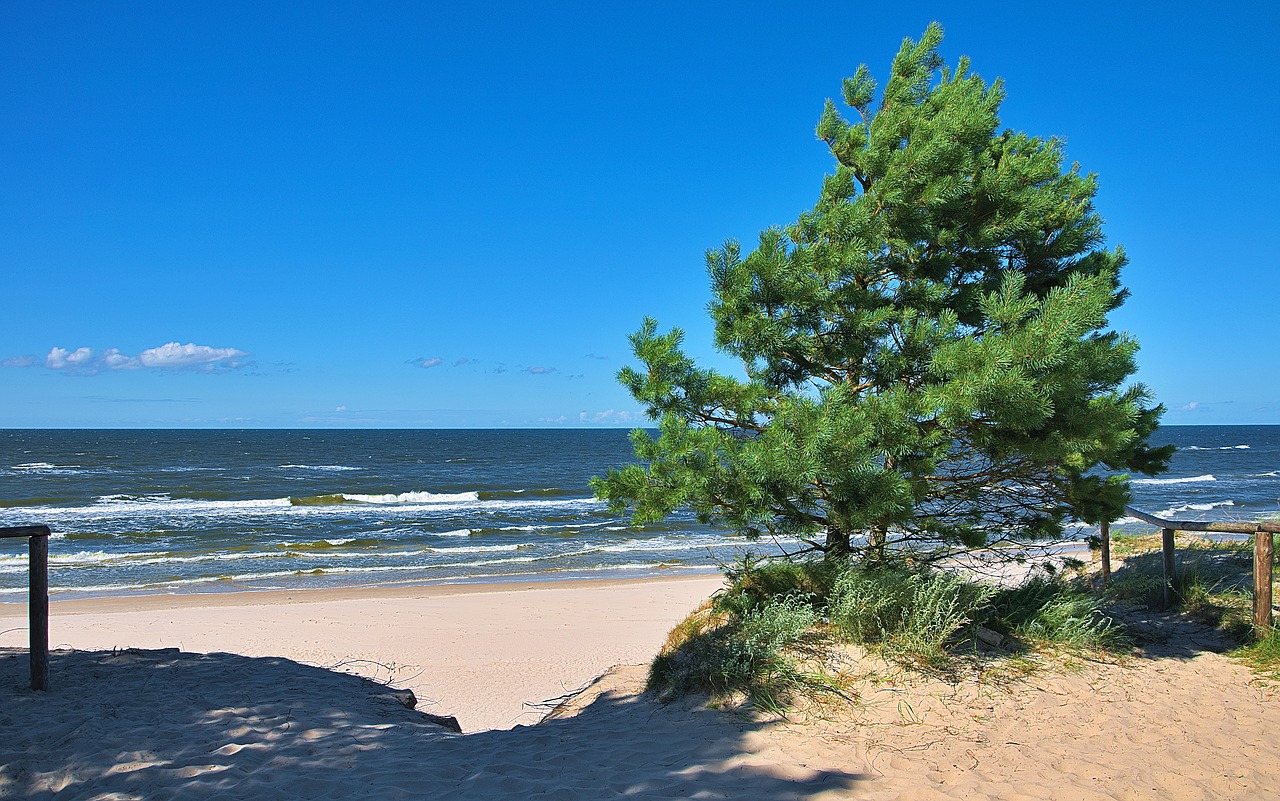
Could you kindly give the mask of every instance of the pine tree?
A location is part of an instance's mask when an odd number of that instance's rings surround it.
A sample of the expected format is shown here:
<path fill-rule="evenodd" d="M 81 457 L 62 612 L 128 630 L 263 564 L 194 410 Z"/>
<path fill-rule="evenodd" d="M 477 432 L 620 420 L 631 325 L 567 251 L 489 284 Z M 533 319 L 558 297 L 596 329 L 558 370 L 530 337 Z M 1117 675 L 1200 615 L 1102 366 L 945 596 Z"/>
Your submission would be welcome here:
<path fill-rule="evenodd" d="M 1065 518 L 1115 519 L 1128 494 L 1122 471 L 1160 472 L 1170 453 L 1146 442 L 1162 412 L 1142 385 L 1123 386 L 1135 369 L 1136 340 L 1107 329 L 1107 317 L 1128 295 L 1118 280 L 1125 254 L 1104 248 L 1093 175 L 1063 167 L 1063 143 L 998 128 L 1003 83 L 985 83 L 963 58 L 950 70 L 937 54 L 943 31 L 935 22 L 918 42 L 904 40 L 881 96 L 865 64 L 842 84 L 848 119 L 828 100 L 816 130 L 837 161 L 814 208 L 786 227 L 766 230 L 747 256 L 733 240 L 707 254 L 716 347 L 742 362 L 744 379 L 700 368 L 681 350 L 683 331 L 660 332 L 651 318 L 630 338 L 641 369 L 623 368 L 618 378 L 659 424 L 659 437 L 633 431 L 634 449 L 641 462 L 594 480 L 596 494 L 640 523 L 658 520 L 680 507 L 745 534 L 799 537 L 830 556 L 884 559 L 896 554 L 1033 539 L 1060 534 Z"/>

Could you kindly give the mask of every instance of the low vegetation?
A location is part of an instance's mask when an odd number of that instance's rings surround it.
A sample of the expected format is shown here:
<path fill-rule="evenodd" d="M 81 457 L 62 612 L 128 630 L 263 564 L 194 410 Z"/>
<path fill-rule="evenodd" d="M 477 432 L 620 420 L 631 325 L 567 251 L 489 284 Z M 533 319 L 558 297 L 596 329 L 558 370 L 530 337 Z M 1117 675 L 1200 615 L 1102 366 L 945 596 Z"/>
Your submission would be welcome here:
<path fill-rule="evenodd" d="M 1113 535 L 1112 555 L 1123 562 L 1105 588 L 1096 586 L 1096 576 L 1039 573 L 1019 586 L 1005 587 L 972 580 L 959 573 L 902 564 L 870 567 L 827 560 L 765 562 L 746 560 L 728 568 L 728 586 L 673 630 L 650 671 L 649 688 L 665 699 L 693 693 L 743 701 L 770 711 L 783 711 L 798 698 L 841 697 L 849 683 L 837 657 L 851 644 L 887 662 L 913 671 L 956 678 L 968 670 L 1027 670 L 1044 663 L 1046 657 L 1089 656 L 1125 648 L 1124 628 L 1107 613 L 1107 608 L 1162 610 L 1164 585 L 1160 535 Z M 1248 542 L 1179 535 L 1176 543 L 1179 566 L 1174 587 L 1180 614 L 1219 628 L 1239 645 L 1233 654 L 1263 676 L 1280 682 L 1280 634 L 1257 638 L 1252 625 L 1252 545 Z"/>
<path fill-rule="evenodd" d="M 649 688 L 664 699 L 697 692 L 721 699 L 739 697 L 760 708 L 783 709 L 798 696 L 840 695 L 846 679 L 830 658 L 846 645 L 855 644 L 891 663 L 926 673 L 953 675 L 975 662 L 1024 657 L 1052 651 L 1089 652 L 1120 644 L 1119 628 L 1101 611 L 1101 601 L 1074 583 L 1055 577 L 1037 577 L 1016 588 L 999 588 L 945 571 L 905 566 L 841 566 L 828 560 L 763 564 L 746 560 L 729 570 L 729 586 L 673 630 L 650 671 Z"/>
<path fill-rule="evenodd" d="M 1280 681 L 1280 641 L 1275 633 L 1259 638 L 1253 627 L 1252 604 L 1253 547 L 1247 539 L 1216 540 L 1179 532 L 1175 541 L 1178 565 L 1174 580 L 1174 594 L 1181 613 L 1221 630 L 1240 646 L 1232 653 L 1262 675 Z M 1112 556 L 1123 560 L 1123 567 L 1115 571 L 1109 585 L 1102 589 L 1102 595 L 1110 601 L 1155 609 L 1163 607 L 1164 578 L 1159 534 L 1136 536 L 1120 534 L 1112 537 Z"/>

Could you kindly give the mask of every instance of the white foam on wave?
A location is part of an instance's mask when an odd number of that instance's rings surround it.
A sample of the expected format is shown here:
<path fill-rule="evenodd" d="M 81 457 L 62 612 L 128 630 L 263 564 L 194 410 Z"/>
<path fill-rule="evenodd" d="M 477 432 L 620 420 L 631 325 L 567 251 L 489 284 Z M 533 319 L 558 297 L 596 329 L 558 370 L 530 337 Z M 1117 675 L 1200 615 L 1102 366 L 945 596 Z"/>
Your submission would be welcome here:
<path fill-rule="evenodd" d="M 435 493 L 419 491 L 394 494 L 354 494 L 342 493 L 342 497 L 348 501 L 354 502 L 385 505 L 396 504 L 427 504 L 475 502 L 479 501 L 478 493 L 474 492 L 450 493 Z"/>
<path fill-rule="evenodd" d="M 112 553 L 100 551 L 82 551 L 66 554 L 49 554 L 48 565 L 62 567 L 78 567 L 99 566 L 114 562 L 128 562 L 132 564 L 148 563 L 149 558 L 165 555 L 165 552 L 122 552 Z M 0 567 L 10 567 L 17 566 L 25 570 L 29 560 L 29 555 L 25 553 L 8 555 L 0 555 Z"/>
<path fill-rule="evenodd" d="M 463 512 L 525 512 L 537 510 L 554 510 L 605 509 L 605 504 L 592 498 L 581 498 L 480 500 L 476 492 L 447 493 L 407 492 L 377 495 L 341 494 L 346 503 L 296 503 L 290 497 L 263 499 L 226 500 L 174 498 L 166 494 L 101 496 L 92 504 L 78 507 L 36 506 L 9 510 L 17 525 L 29 519 L 37 522 L 91 520 L 134 517 L 249 517 L 282 515 L 316 517 L 348 517 L 363 505 L 371 509 L 382 509 L 384 514 L 397 517 L 419 513 L 437 514 Z M 587 521 L 571 524 L 577 527 L 594 525 Z M 553 528 L 547 524 L 538 528 Z"/>
<path fill-rule="evenodd" d="M 74 465 L 57 465 L 45 462 L 35 462 L 13 465 L 9 469 L 10 474 L 28 475 L 77 475 L 87 472 L 84 468 Z"/>
<path fill-rule="evenodd" d="M 287 470 L 310 470 L 328 472 L 337 472 L 360 471 L 365 468 L 351 466 L 339 465 L 315 465 L 293 464 L 278 465 L 276 469 Z"/>
<path fill-rule="evenodd" d="M 1186 446 L 1180 450 L 1193 451 L 1231 450 L 1238 450 L 1251 449 L 1251 445 L 1244 445 L 1211 447 L 1191 446 Z"/>
<path fill-rule="evenodd" d="M 1131 482 L 1135 484 L 1152 485 L 1160 485 L 1192 483 L 1217 481 L 1216 477 L 1210 474 L 1200 476 L 1180 478 L 1158 479 L 1136 479 Z"/>
<path fill-rule="evenodd" d="M 501 531 L 520 531 L 527 532 L 557 530 L 574 529 L 585 529 L 598 528 L 605 525 L 601 522 L 587 521 L 558 524 L 550 524 L 511 526 L 506 526 L 495 529 Z M 606 530 L 616 530 L 617 526 L 613 528 L 606 528 Z"/>
<path fill-rule="evenodd" d="M 91 507 L 92 511 L 102 512 L 104 507 L 111 512 L 155 512 L 210 513 L 282 509 L 292 508 L 291 498 L 228 500 L 216 500 L 172 498 L 167 495 L 135 496 L 105 496 L 98 499 L 98 507 Z M 73 509 L 58 510 L 70 512 L 77 510 Z"/>
<path fill-rule="evenodd" d="M 1203 503 L 1192 503 L 1170 508 L 1156 513 L 1156 517 L 1171 517 L 1181 512 L 1194 511 L 1209 511 L 1214 509 L 1235 506 L 1234 501 L 1228 500 L 1226 501 Z"/>
<path fill-rule="evenodd" d="M 1253 477 L 1280 477 L 1280 470 L 1272 471 L 1260 474 L 1257 474 Z"/>
<path fill-rule="evenodd" d="M 431 549 L 432 553 L 447 556 L 455 554 L 468 554 L 492 552 L 507 552 L 514 551 L 525 546 L 514 544 L 504 544 L 502 545 L 491 545 L 469 546 Z"/>
<path fill-rule="evenodd" d="M 160 494 L 140 495 L 118 494 L 97 497 L 95 502 L 99 504 L 147 503 L 158 503 L 167 502 L 172 500 L 168 493 L 158 493 Z"/>
<path fill-rule="evenodd" d="M 746 540 L 735 540 L 700 538 L 685 540 L 673 540 L 664 537 L 654 540 L 635 540 L 617 544 L 603 545 L 594 547 L 591 552 L 616 553 L 623 553 L 644 551 L 661 552 L 701 550 L 711 548 L 718 548 L 740 546 L 748 544 Z"/>

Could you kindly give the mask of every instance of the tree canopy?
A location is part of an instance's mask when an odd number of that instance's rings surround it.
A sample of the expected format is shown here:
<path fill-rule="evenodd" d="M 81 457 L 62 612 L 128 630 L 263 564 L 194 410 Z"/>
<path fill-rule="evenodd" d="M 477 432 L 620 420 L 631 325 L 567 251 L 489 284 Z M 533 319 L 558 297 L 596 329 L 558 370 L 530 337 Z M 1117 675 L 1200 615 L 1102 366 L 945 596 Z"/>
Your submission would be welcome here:
<path fill-rule="evenodd" d="M 1063 142 L 999 128 L 1004 83 L 982 81 L 965 58 L 949 69 L 937 53 L 943 32 L 935 22 L 918 41 L 904 40 L 882 92 L 865 64 L 843 83 L 844 112 L 829 99 L 815 130 L 836 159 L 815 206 L 789 225 L 764 231 L 749 254 L 734 240 L 707 253 L 716 346 L 744 366 L 740 378 L 701 368 L 682 349 L 683 331 L 662 332 L 651 318 L 630 339 L 641 367 L 622 369 L 618 378 L 658 424 L 659 436 L 633 431 L 634 449 L 641 462 L 593 480 L 596 494 L 641 523 L 660 519 L 680 507 L 751 536 L 799 537 L 825 553 L 881 559 L 909 545 L 914 552 L 1053 536 L 1069 516 L 1092 522 L 1115 519 L 1127 497 L 1126 471 L 1160 472 L 1170 453 L 1147 444 L 1163 410 L 1140 384 L 1125 385 L 1135 367 L 1135 338 L 1108 329 L 1107 315 L 1128 297 L 1118 277 L 1126 261 L 1122 249 L 1105 249 L 1101 220 L 1095 210 L 1096 177 L 1064 165 Z"/>

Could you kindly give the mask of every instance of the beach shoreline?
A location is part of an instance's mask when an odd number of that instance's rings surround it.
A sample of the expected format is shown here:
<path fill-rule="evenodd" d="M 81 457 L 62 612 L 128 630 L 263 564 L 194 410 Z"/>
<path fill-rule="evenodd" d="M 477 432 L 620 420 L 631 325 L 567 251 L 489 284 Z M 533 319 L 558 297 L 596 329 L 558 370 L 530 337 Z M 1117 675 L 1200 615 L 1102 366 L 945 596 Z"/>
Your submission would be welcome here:
<path fill-rule="evenodd" d="M 274 587 L 233 586 L 205 591 L 132 590 L 100 594 L 50 587 L 50 614 L 89 614 L 100 612 L 183 606 L 206 606 L 213 607 L 313 603 L 375 596 L 386 599 L 427 595 L 451 595 L 511 591 L 530 591 L 545 587 L 579 588 L 672 581 L 693 581 L 722 576 L 718 568 L 683 568 L 678 571 L 640 571 L 617 575 L 589 575 L 585 573 L 548 573 L 484 576 L 464 579 L 393 583 L 346 584 L 333 586 L 288 588 Z M 0 600 L 0 618 L 26 610 L 27 597 L 17 595 Z"/>

